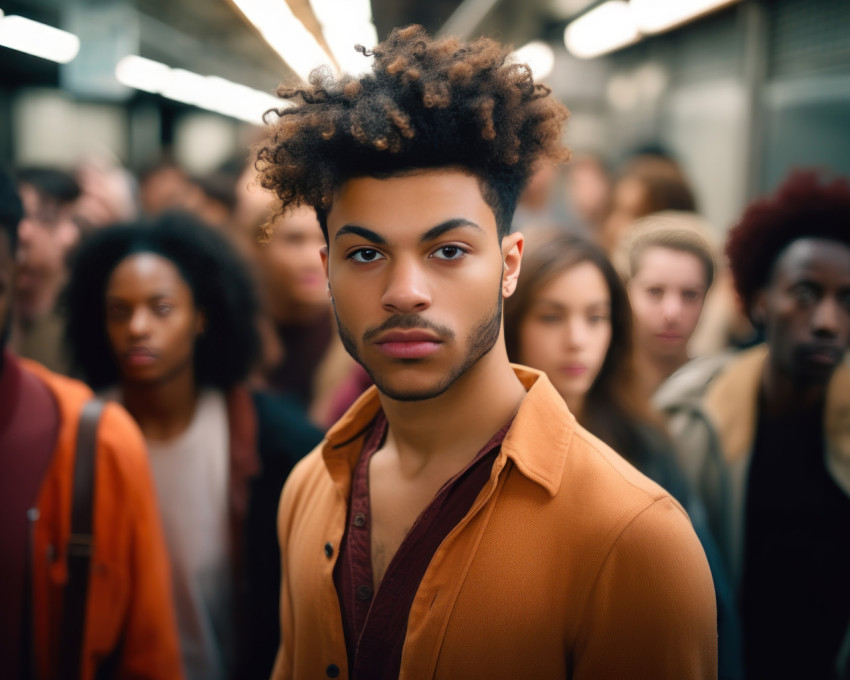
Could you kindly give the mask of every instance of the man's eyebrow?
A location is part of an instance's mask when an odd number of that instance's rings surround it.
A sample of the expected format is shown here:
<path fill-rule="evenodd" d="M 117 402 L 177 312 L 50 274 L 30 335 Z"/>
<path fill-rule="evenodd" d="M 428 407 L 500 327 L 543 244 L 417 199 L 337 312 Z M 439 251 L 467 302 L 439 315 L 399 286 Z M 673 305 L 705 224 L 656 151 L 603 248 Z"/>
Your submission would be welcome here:
<path fill-rule="evenodd" d="M 480 231 L 484 231 L 479 225 L 465 218 L 453 218 L 437 225 L 431 228 L 420 237 L 420 242 L 424 243 L 435 239 L 441 236 L 445 233 L 454 229 L 462 227 L 471 227 Z"/>
<path fill-rule="evenodd" d="M 387 241 L 383 236 L 369 229 L 351 224 L 347 224 L 340 228 L 335 235 L 335 240 L 344 235 L 349 234 L 354 234 L 370 241 L 378 245 L 386 245 Z"/>

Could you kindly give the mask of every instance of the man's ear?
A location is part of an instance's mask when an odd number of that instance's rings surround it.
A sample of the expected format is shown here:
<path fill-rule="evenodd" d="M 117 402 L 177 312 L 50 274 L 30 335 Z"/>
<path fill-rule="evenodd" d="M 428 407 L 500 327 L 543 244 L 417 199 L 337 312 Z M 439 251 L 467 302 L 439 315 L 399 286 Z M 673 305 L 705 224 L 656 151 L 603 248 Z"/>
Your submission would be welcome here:
<path fill-rule="evenodd" d="M 520 270 L 523 248 L 524 250 L 524 237 L 519 231 L 506 235 L 502 240 L 502 257 L 503 261 L 502 284 L 502 293 L 503 297 L 509 297 L 515 291 Z"/>
<path fill-rule="evenodd" d="M 329 269 L 328 264 L 328 245 L 326 245 L 321 247 L 319 251 L 322 262 L 324 273 L 328 282 L 328 297 L 332 298 L 329 281 L 328 270 Z"/>

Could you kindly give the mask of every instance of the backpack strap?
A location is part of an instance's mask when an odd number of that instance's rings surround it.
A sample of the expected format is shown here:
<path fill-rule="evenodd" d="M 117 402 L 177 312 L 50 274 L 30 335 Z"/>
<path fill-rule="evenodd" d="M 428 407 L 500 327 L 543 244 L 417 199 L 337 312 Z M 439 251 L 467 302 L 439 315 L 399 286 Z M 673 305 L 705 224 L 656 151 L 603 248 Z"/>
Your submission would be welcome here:
<path fill-rule="evenodd" d="M 91 560 L 94 547 L 93 524 L 93 509 L 95 486 L 96 438 L 97 428 L 104 405 L 102 401 L 95 398 L 85 404 L 80 417 L 75 458 L 71 515 L 71 532 L 66 549 L 68 578 L 64 593 L 61 626 L 58 670 L 61 680 L 76 680 L 81 676 L 82 648 L 85 628 L 86 606 Z"/>

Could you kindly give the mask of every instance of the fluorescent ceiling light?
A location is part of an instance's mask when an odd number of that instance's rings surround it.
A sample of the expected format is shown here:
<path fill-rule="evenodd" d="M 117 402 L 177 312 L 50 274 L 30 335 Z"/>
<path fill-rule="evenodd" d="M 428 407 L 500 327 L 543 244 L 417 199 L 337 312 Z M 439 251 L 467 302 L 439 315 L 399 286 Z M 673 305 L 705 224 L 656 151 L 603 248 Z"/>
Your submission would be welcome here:
<path fill-rule="evenodd" d="M 59 63 L 66 63 L 75 58 L 79 51 L 80 41 L 77 36 L 66 31 L 19 16 L 13 15 L 0 18 L 0 45 Z"/>
<path fill-rule="evenodd" d="M 315 15 L 322 28 L 322 32 L 336 62 L 342 71 L 353 74 L 362 73 L 371 70 L 371 62 L 353 48 L 358 44 L 372 49 L 378 42 L 377 31 L 372 20 L 371 4 L 369 0 L 309 0 Z"/>
<path fill-rule="evenodd" d="M 634 22 L 628 3 L 622 0 L 609 0 L 567 25 L 564 35 L 564 41 L 567 48 L 574 56 L 585 59 L 595 57 L 629 45 L 639 40 L 640 34 Z"/>
<path fill-rule="evenodd" d="M 535 79 L 539 81 L 548 77 L 553 70 L 555 58 L 553 49 L 550 45 L 542 41 L 533 41 L 514 51 L 511 55 L 511 60 L 516 63 L 524 63 L 529 66 Z"/>
<path fill-rule="evenodd" d="M 135 55 L 130 55 L 121 59 L 116 66 L 115 74 L 118 81 L 126 86 L 152 93 L 160 93 L 168 79 L 171 68 L 164 64 Z"/>
<path fill-rule="evenodd" d="M 124 85 L 148 92 L 160 94 L 164 97 L 203 108 L 210 111 L 258 125 L 262 125 L 262 114 L 272 108 L 284 108 L 289 104 L 270 94 L 215 76 L 205 76 L 181 69 L 172 68 L 164 64 L 134 55 L 130 55 L 120 60 L 115 69 L 116 78 Z"/>
<path fill-rule="evenodd" d="M 233 0 L 234 4 L 254 26 L 268 43 L 303 81 L 307 80 L 312 69 L 318 66 L 333 65 L 331 58 L 319 44 L 314 37 L 293 14 L 285 0 Z"/>
<path fill-rule="evenodd" d="M 675 27 L 707 13 L 739 1 L 740 0 L 631 0 L 630 4 L 634 21 L 641 32 L 648 34 L 659 33 Z"/>

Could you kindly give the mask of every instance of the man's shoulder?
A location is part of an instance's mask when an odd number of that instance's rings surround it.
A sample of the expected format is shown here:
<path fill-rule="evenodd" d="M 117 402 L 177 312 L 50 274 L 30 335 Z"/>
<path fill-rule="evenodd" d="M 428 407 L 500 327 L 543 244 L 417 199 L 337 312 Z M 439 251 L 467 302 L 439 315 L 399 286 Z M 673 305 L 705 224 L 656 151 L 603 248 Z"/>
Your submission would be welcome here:
<path fill-rule="evenodd" d="M 99 470 L 104 470 L 116 482 L 116 475 L 131 484 L 139 472 L 140 466 L 147 470 L 148 462 L 144 439 L 136 423 L 120 404 L 108 401 L 103 404 L 96 430 L 96 443 L 99 460 Z M 60 427 L 57 445 L 57 454 L 71 457 L 76 448 L 80 420 L 85 404 L 96 397 L 84 382 L 53 372 L 36 362 L 22 360 L 23 368 L 41 380 L 48 388 L 56 400 L 60 416 Z"/>

